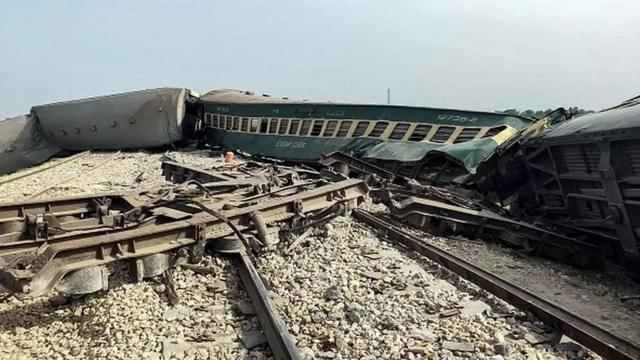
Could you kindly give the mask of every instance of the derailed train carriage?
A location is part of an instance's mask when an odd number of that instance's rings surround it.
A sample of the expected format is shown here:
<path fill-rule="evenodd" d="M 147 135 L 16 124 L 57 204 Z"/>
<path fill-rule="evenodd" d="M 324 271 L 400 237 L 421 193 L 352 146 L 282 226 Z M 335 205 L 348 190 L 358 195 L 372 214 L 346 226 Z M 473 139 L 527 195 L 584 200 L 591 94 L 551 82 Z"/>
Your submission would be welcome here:
<path fill-rule="evenodd" d="M 32 115 L 37 119 L 47 140 L 65 150 L 108 149 L 120 149 L 153 147 L 182 141 L 192 129 L 197 114 L 193 112 L 196 100 L 189 90 L 184 88 L 158 88 L 83 99 L 65 102 L 34 106 L 31 110 Z"/>
<path fill-rule="evenodd" d="M 548 121 L 498 113 L 431 108 L 411 106 L 350 104 L 297 101 L 255 95 L 249 92 L 233 90 L 218 90 L 204 94 L 200 99 L 204 116 L 206 138 L 211 145 L 227 149 L 238 149 L 254 155 L 299 162 L 315 162 L 327 154 L 338 151 L 352 155 L 396 174 L 437 183 L 464 183 L 479 172 L 489 171 L 482 165 L 501 148 L 515 139 L 541 131 Z"/>
<path fill-rule="evenodd" d="M 454 196 L 474 194 L 486 204 L 504 201 L 513 217 L 543 224 L 576 239 L 599 246 L 605 252 L 622 259 L 639 260 L 640 214 L 640 164 L 640 108 L 638 97 L 612 109 L 567 121 L 569 114 L 561 108 L 541 120 L 497 113 L 405 106 L 323 103 L 280 99 L 234 90 L 217 90 L 200 97 L 184 88 L 159 88 L 32 107 L 30 115 L 0 122 L 0 174 L 35 165 L 64 150 L 148 148 L 185 142 L 203 135 L 211 146 L 289 161 L 314 163 L 327 154 L 340 152 L 398 178 L 413 178 L 427 184 L 444 185 L 460 191 Z"/>
<path fill-rule="evenodd" d="M 29 114 L 20 116 L 0 121 L 0 175 L 13 172 L 28 167 L 37 165 L 46 161 L 60 151 L 58 147 L 50 143 L 45 139 L 39 123 Z"/>
<path fill-rule="evenodd" d="M 8 173 L 30 166 L 40 164 L 62 150 L 118 149 L 155 147 L 180 142 L 193 136 L 194 128 L 198 118 L 197 107 L 197 95 L 184 88 L 158 88 L 35 106 L 28 115 L 0 122 L 0 174 Z"/>
<path fill-rule="evenodd" d="M 500 202 L 504 206 L 499 212 L 504 214 L 507 210 L 516 218 L 536 224 L 574 240 L 576 254 L 582 251 L 579 245 L 596 247 L 615 259 L 640 261 L 638 246 L 640 234 L 640 172 L 640 106 L 637 98 L 617 107 L 595 114 L 570 119 L 570 114 L 561 108 L 539 120 L 505 114 L 419 107 L 297 102 L 233 90 L 218 90 L 203 95 L 200 100 L 204 117 L 206 138 L 211 145 L 227 149 L 239 149 L 255 155 L 300 162 L 313 162 L 332 152 L 338 151 L 355 157 L 399 177 L 413 178 L 427 184 L 446 185 L 455 191 L 449 194 L 474 194 L 486 204 Z"/>
<path fill-rule="evenodd" d="M 598 245 L 603 251 L 624 260 L 640 261 L 639 243 L 640 239 L 640 97 L 636 97 L 618 106 L 593 114 L 578 117 L 554 127 L 543 135 L 526 141 L 522 148 L 522 161 L 525 166 L 525 182 L 519 190 L 511 210 L 516 217 L 540 219 L 565 233 Z"/>

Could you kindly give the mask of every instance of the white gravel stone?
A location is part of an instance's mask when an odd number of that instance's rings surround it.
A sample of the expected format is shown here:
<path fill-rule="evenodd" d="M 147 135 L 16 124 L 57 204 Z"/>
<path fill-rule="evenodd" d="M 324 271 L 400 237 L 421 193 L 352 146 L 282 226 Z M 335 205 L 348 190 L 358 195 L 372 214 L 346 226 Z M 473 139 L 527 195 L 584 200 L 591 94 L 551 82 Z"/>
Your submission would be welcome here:
<path fill-rule="evenodd" d="M 237 338 L 240 334 L 261 330 L 256 316 L 238 314 L 234 311 L 239 300 L 248 298 L 231 263 L 223 258 L 206 258 L 207 266 L 215 268 L 215 275 L 201 275 L 186 269 L 177 269 L 174 273 L 181 302 L 175 307 L 170 306 L 164 294 L 165 286 L 151 281 L 140 283 L 126 283 L 126 276 L 117 271 L 111 275 L 110 282 L 115 287 L 105 292 L 74 298 L 55 296 L 24 301 L 12 298 L 0 304 L 0 359 L 162 359 L 170 357 L 178 359 L 268 359 L 271 352 L 264 344 L 248 352 Z M 220 159 L 212 159 L 205 151 L 187 152 L 170 151 L 166 154 L 141 152 L 95 152 L 75 161 L 0 186 L 0 200 L 5 201 L 26 200 L 32 195 L 65 179 L 71 179 L 55 186 L 36 198 L 44 198 L 93 193 L 103 191 L 130 191 L 170 185 L 161 175 L 161 159 L 168 156 L 177 161 L 206 168 L 225 166 Z M 216 284 L 216 291 L 206 291 L 210 284 Z"/>
<path fill-rule="evenodd" d="M 337 359 L 437 359 L 467 357 L 481 359 L 499 357 L 494 348 L 494 334 L 498 331 L 511 335 L 514 325 L 528 329 L 523 320 L 516 319 L 512 326 L 505 317 L 489 317 L 490 312 L 515 314 L 515 309 L 495 299 L 479 301 L 462 286 L 444 277 L 447 272 L 417 254 L 398 250 L 395 246 L 379 240 L 374 232 L 356 224 L 353 219 L 340 217 L 308 239 L 308 246 L 296 248 L 290 253 L 285 253 L 288 244 L 282 244 L 279 250 L 265 255 L 259 261 L 259 269 L 268 281 L 272 290 L 284 300 L 278 307 L 305 358 L 321 358 L 330 352 Z M 525 343 L 517 343 L 509 358 L 524 359 L 531 353 L 538 359 L 560 359 L 564 355 L 548 347 L 535 347 Z M 445 318 L 440 317 L 438 313 L 455 309 L 455 314 Z M 443 348 L 444 343 L 453 350 Z M 369 254 L 381 254 L 372 258 Z"/>

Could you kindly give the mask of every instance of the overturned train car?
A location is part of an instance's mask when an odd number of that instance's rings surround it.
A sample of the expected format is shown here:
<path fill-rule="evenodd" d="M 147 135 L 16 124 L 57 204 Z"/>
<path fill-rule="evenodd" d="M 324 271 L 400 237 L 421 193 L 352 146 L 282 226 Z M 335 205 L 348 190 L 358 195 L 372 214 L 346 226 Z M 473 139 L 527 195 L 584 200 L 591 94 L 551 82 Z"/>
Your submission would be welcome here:
<path fill-rule="evenodd" d="M 193 136 L 198 117 L 197 108 L 197 95 L 185 88 L 158 88 L 35 106 L 32 107 L 30 115 L 0 121 L 0 175 L 15 171 L 42 163 L 61 150 L 118 149 L 155 147 L 182 142 Z"/>
<path fill-rule="evenodd" d="M 601 112 L 576 118 L 558 125 L 539 137 L 533 138 L 525 143 L 522 150 L 527 182 L 519 191 L 511 209 L 515 216 L 537 219 L 544 219 L 545 223 L 552 224 L 565 233 L 595 243 L 603 250 L 622 260 L 640 261 L 640 96 L 618 106 Z"/>
<path fill-rule="evenodd" d="M 482 164 L 496 153 L 500 147 L 527 131 L 544 128 L 545 121 L 498 113 L 443 109 L 411 106 L 350 104 L 295 101 L 255 95 L 251 93 L 234 90 L 218 90 L 204 94 L 200 99 L 204 116 L 206 140 L 212 145 L 227 149 L 237 149 L 255 155 L 299 162 L 315 162 L 324 155 L 338 151 L 354 156 L 399 175 L 426 180 L 432 183 L 463 183 L 482 169 Z"/>
<path fill-rule="evenodd" d="M 182 88 L 158 88 L 83 99 L 35 106 L 31 110 L 32 116 L 38 121 L 47 140 L 53 144 L 65 150 L 117 149 L 155 147 L 181 141 L 193 127 L 197 114 L 192 111 L 196 100 L 189 90 Z"/>
<path fill-rule="evenodd" d="M 0 175 L 10 173 L 25 168 L 43 163 L 60 151 L 60 148 L 51 143 L 45 138 L 38 122 L 30 115 L 21 116 L 0 121 Z"/>

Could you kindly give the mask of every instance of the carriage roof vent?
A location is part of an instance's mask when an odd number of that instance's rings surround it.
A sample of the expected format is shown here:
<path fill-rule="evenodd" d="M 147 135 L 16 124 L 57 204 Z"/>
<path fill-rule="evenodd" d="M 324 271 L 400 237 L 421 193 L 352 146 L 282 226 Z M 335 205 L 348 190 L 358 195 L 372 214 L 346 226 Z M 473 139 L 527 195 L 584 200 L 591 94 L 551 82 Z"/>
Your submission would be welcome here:
<path fill-rule="evenodd" d="M 271 95 L 267 94 L 262 94 L 263 97 L 271 97 Z"/>
<path fill-rule="evenodd" d="M 248 95 L 253 95 L 255 94 L 251 91 L 245 91 L 245 94 Z"/>

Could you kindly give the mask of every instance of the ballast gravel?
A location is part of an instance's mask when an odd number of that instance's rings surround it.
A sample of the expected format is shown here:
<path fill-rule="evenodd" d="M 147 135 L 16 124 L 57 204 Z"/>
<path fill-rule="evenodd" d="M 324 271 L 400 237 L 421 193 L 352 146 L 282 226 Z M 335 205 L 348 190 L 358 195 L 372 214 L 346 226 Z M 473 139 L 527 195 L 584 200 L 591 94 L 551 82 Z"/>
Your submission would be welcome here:
<path fill-rule="evenodd" d="M 546 332 L 543 325 L 496 298 L 485 294 L 470 284 L 451 275 L 435 264 L 414 253 L 401 250 L 379 239 L 374 232 L 350 218 L 339 217 L 322 230 L 317 230 L 300 245 L 290 250 L 285 242 L 278 250 L 260 258 L 259 268 L 276 295 L 278 306 L 305 359 L 456 359 L 461 358 L 484 359 L 535 359 L 596 358 L 576 344 L 568 351 L 560 351 L 546 342 L 532 346 L 531 342 L 548 340 L 551 334 Z"/>

